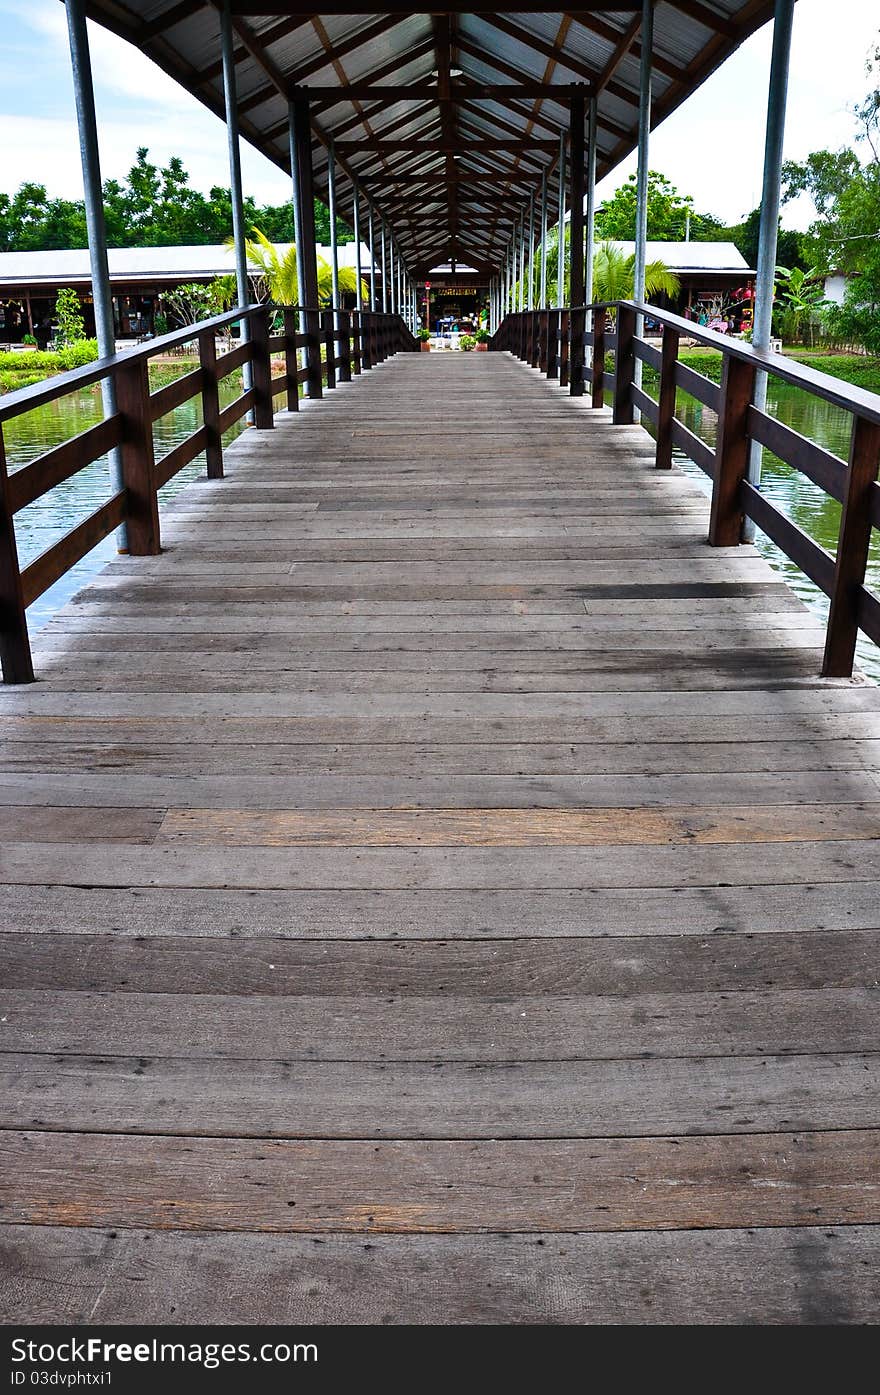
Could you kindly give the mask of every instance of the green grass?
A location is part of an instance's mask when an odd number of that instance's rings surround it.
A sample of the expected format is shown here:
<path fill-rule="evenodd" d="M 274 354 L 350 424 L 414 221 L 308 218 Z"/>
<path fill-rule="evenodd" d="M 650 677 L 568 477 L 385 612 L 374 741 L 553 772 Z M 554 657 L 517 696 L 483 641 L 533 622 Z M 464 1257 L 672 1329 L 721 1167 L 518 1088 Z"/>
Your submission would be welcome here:
<path fill-rule="evenodd" d="M 880 394 L 880 359 L 856 354 L 837 353 L 821 350 L 785 350 L 785 357 L 869 391 Z M 689 367 L 716 382 L 721 382 L 721 352 L 712 350 L 683 348 L 680 353 L 680 361 Z"/>

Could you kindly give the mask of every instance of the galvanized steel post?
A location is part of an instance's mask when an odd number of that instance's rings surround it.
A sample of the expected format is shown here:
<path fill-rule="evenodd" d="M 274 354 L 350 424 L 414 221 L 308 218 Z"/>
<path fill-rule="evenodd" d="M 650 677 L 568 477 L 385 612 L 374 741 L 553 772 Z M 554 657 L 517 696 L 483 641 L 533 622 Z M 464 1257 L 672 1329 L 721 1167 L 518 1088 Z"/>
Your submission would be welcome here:
<path fill-rule="evenodd" d="M 793 18 L 794 0 L 776 0 L 766 122 L 764 163 L 752 343 L 756 349 L 767 352 L 771 341 L 778 233 L 781 174 Z M 757 487 L 761 480 L 763 451 L 759 443 L 752 441 L 747 479 Z M 760 372 L 756 376 L 753 402 L 760 411 L 766 406 L 767 374 Z M 746 517 L 743 529 L 743 541 L 753 541 L 755 533 L 754 523 Z"/>
<path fill-rule="evenodd" d="M 83 0 L 67 0 L 67 22 L 82 168 L 93 302 L 99 357 L 109 357 L 115 353 L 115 329 L 108 259 L 94 93 L 87 28 Z M 114 381 L 111 376 L 101 381 L 102 401 L 105 418 L 114 415 L 117 408 Z M 121 457 L 118 449 L 109 453 L 110 475 L 114 493 L 120 492 L 124 486 Z M 121 551 L 127 550 L 127 530 L 124 521 L 116 531 L 117 548 Z"/>

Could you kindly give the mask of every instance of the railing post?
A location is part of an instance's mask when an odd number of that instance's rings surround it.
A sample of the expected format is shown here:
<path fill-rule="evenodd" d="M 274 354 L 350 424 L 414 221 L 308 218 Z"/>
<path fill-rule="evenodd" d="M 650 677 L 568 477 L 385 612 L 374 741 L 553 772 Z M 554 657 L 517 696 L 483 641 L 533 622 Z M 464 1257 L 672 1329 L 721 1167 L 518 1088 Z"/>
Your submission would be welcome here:
<path fill-rule="evenodd" d="M 363 360 L 364 346 L 363 321 L 364 315 L 362 310 L 355 310 L 352 315 L 351 323 L 352 327 L 352 371 L 354 375 L 359 375 L 363 370 L 364 364 Z"/>
<path fill-rule="evenodd" d="M 0 659 L 3 681 L 8 684 L 29 683 L 35 680 L 30 648 L 14 525 L 14 518 L 10 507 L 7 484 L 8 477 L 2 433 L 0 428 Z"/>
<path fill-rule="evenodd" d="M 537 368 L 540 362 L 540 346 L 541 316 L 539 311 L 535 310 L 531 312 L 531 332 L 530 361 L 532 367 Z"/>
<path fill-rule="evenodd" d="M 864 583 L 872 534 L 871 498 L 880 463 L 880 425 L 857 416 L 853 421 L 846 486 L 839 532 L 833 589 L 831 595 L 822 673 L 826 677 L 848 677 L 852 674 L 858 630 L 859 591 Z"/>
<path fill-rule="evenodd" d="M 321 318 L 323 333 L 323 342 L 325 354 L 326 383 L 327 389 L 336 389 L 336 377 L 334 320 L 335 316 L 333 310 L 327 310 L 322 313 Z"/>
<path fill-rule="evenodd" d="M 559 336 L 560 314 L 559 309 L 552 309 L 548 312 L 547 331 L 547 353 L 546 374 L 549 379 L 559 378 Z"/>
<path fill-rule="evenodd" d="M 593 326 L 592 381 L 591 408 L 600 409 L 604 407 L 604 382 L 606 357 L 605 346 L 606 310 L 601 306 L 593 311 Z"/>
<path fill-rule="evenodd" d="M 343 338 L 344 354 L 349 365 L 349 379 L 354 377 L 361 370 L 357 355 L 358 351 L 357 334 L 357 310 L 343 310 L 344 318 Z"/>
<path fill-rule="evenodd" d="M 361 335 L 362 369 L 367 370 L 371 369 L 373 365 L 373 328 L 372 324 L 373 316 L 372 312 L 363 312 L 361 316 Z"/>
<path fill-rule="evenodd" d="M 569 316 L 570 337 L 569 374 L 569 392 L 571 396 L 582 396 L 584 392 L 584 368 L 586 313 L 584 306 L 571 308 Z"/>
<path fill-rule="evenodd" d="M 672 435 L 676 403 L 676 372 L 679 348 L 679 332 L 667 324 L 663 330 L 661 349 L 661 360 L 655 465 L 659 469 L 670 469 L 672 465 L 673 440 Z"/>
<path fill-rule="evenodd" d="M 632 390 L 635 374 L 635 358 L 634 345 L 636 322 L 636 312 L 628 305 L 621 303 L 617 306 L 616 327 L 617 338 L 615 354 L 615 381 L 613 415 L 613 424 L 632 424 L 634 420 L 634 405 L 632 399 Z"/>
<path fill-rule="evenodd" d="M 350 381 L 352 377 L 352 321 L 351 312 L 341 309 L 337 312 L 338 324 L 338 339 L 340 350 L 341 365 L 339 370 L 340 380 L 346 382 Z"/>
<path fill-rule="evenodd" d="M 249 331 L 249 340 L 251 347 L 252 384 L 254 391 L 254 424 L 257 429 L 271 429 L 274 425 L 274 420 L 271 375 L 271 359 L 269 343 L 269 311 L 264 306 L 250 316 Z"/>
<path fill-rule="evenodd" d="M 121 418 L 121 441 L 120 452 L 121 470 L 126 493 L 127 552 L 134 556 L 155 555 L 161 551 L 159 518 L 151 415 L 150 410 L 148 367 L 146 359 L 141 357 L 120 363 L 115 374 L 117 408 Z"/>
<path fill-rule="evenodd" d="M 299 411 L 298 355 L 296 345 L 296 337 L 298 330 L 296 311 L 287 306 L 283 312 L 283 319 L 285 346 L 284 350 L 286 387 L 286 403 L 288 411 Z"/>
<path fill-rule="evenodd" d="M 539 312 L 538 319 L 538 340 L 537 361 L 536 365 L 543 374 L 547 375 L 548 363 L 548 343 L 549 311 L 545 310 Z"/>
<path fill-rule="evenodd" d="M 725 354 L 720 393 L 720 407 L 717 431 L 716 454 L 708 541 L 711 546 L 737 546 L 742 540 L 743 512 L 740 487 L 748 469 L 750 442 L 748 430 L 748 411 L 753 396 L 756 372 L 754 361 L 740 360 Z"/>
<path fill-rule="evenodd" d="M 323 395 L 320 328 L 320 312 L 316 309 L 306 309 L 303 316 L 306 327 L 307 342 L 306 346 L 307 388 L 309 398 L 320 399 Z"/>
<path fill-rule="evenodd" d="M 558 373 L 560 387 L 567 387 L 569 383 L 569 335 L 570 313 L 567 307 L 560 311 L 559 375 Z"/>
<path fill-rule="evenodd" d="M 202 371 L 202 412 L 206 441 L 206 458 L 207 478 L 218 479 L 224 476 L 222 439 L 219 427 L 219 389 L 217 373 L 216 337 L 213 329 L 200 332 L 198 339 L 198 348 L 200 364 Z"/>

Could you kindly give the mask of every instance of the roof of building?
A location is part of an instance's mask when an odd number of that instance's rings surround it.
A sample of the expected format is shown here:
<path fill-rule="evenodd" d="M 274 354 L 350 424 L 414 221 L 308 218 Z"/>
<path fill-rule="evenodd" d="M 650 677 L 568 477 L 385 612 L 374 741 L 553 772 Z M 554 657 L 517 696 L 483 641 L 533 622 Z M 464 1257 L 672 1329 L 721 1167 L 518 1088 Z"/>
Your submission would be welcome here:
<path fill-rule="evenodd" d="M 186 281 L 229 274 L 234 271 L 233 250 L 224 244 L 138 248 L 111 248 L 108 254 L 111 282 L 149 282 Z M 58 250 L 0 253 L 0 285 L 7 287 L 90 283 L 89 253 L 87 249 Z M 339 265 L 354 267 L 356 258 L 356 245 L 352 242 L 339 245 Z M 369 248 L 361 244 L 361 267 L 368 271 L 370 258 Z M 318 256 L 330 260 L 329 247 L 317 246 Z M 292 244 L 277 244 L 280 253 L 284 255 Z"/>
<path fill-rule="evenodd" d="M 558 145 L 568 130 L 573 94 L 597 99 L 598 177 L 615 168 L 635 147 L 638 129 L 641 0 L 587 0 L 576 12 L 548 12 L 525 2 L 504 13 L 474 0 L 472 12 L 409 13 L 395 7 L 378 14 L 360 0 L 344 0 L 313 16 L 279 0 L 233 0 L 234 55 L 239 122 L 242 135 L 282 169 L 289 169 L 289 102 L 293 99 L 309 100 L 316 192 L 327 189 L 328 147 L 335 142 L 341 210 L 349 218 L 356 185 L 392 223 L 409 269 L 416 277 L 448 256 L 494 271 L 500 266 L 513 224 L 546 174 L 554 207 L 559 182 Z M 774 0 L 670 0 L 657 6 L 653 25 L 651 91 L 654 126 L 684 102 L 741 43 L 773 15 Z M 216 7 L 201 0 L 89 0 L 89 16 L 134 44 L 218 115 L 224 114 L 220 34 Z"/>
<path fill-rule="evenodd" d="M 693 241 L 671 242 L 649 241 L 646 249 L 647 261 L 661 260 L 676 274 L 701 271 L 709 273 L 737 273 L 746 276 L 755 274 L 733 242 L 727 241 L 699 242 Z M 629 255 L 635 252 L 635 242 L 614 239 L 615 244 Z"/>

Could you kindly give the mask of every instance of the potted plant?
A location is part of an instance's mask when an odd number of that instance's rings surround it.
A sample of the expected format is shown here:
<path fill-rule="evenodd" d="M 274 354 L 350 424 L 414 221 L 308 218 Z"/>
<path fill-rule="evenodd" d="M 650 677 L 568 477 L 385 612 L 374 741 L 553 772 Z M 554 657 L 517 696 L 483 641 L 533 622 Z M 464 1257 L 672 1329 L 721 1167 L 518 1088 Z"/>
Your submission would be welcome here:
<path fill-rule="evenodd" d="M 476 332 L 474 337 L 476 342 L 475 347 L 476 351 L 480 352 L 484 352 L 488 351 L 488 344 L 490 337 L 489 333 L 485 328 L 479 328 Z"/>
<path fill-rule="evenodd" d="M 468 352 L 474 349 L 477 341 L 472 335 L 461 335 L 459 342 L 459 348 L 464 352 Z"/>
<path fill-rule="evenodd" d="M 420 328 L 418 332 L 418 337 L 421 342 L 421 351 L 426 352 L 430 352 L 430 331 L 426 328 Z"/>

